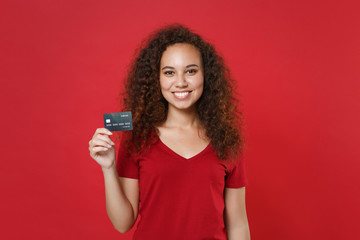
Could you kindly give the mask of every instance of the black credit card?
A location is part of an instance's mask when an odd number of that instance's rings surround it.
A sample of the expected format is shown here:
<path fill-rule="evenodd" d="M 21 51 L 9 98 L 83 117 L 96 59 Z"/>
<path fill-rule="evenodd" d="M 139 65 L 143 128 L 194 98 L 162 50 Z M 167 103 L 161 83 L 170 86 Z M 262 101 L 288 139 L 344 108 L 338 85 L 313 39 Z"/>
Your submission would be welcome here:
<path fill-rule="evenodd" d="M 122 131 L 131 130 L 133 129 L 132 122 L 132 116 L 131 112 L 119 112 L 117 113 L 109 113 L 103 114 L 105 128 L 111 131 Z"/>

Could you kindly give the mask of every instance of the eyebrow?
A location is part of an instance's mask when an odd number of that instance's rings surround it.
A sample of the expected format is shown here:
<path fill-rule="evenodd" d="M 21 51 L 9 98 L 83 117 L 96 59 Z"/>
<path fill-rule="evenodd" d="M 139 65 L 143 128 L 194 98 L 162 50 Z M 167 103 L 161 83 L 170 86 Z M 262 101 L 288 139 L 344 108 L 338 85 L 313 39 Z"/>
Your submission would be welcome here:
<path fill-rule="evenodd" d="M 187 65 L 186 68 L 194 67 L 198 67 L 199 69 L 199 66 L 195 64 L 189 64 L 191 65 Z M 160 70 L 169 69 L 175 69 L 175 68 L 170 66 L 166 66 L 164 67 Z"/>

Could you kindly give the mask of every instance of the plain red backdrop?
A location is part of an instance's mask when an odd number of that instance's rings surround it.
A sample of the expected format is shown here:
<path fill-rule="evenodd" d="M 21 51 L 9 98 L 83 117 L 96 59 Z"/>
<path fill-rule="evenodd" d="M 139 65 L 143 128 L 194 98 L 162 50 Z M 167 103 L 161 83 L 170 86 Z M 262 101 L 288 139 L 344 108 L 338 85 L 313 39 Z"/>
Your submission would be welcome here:
<path fill-rule="evenodd" d="M 1 124 L 1 235 L 1 239 L 130 239 L 134 229 L 123 235 L 114 229 L 106 214 L 103 176 L 100 168 L 89 155 L 88 144 L 96 128 L 103 127 L 102 113 L 118 111 L 117 96 L 134 50 L 148 33 L 168 23 L 179 22 L 187 25 L 215 45 L 226 61 L 239 85 L 239 92 L 243 103 L 248 142 L 246 156 L 249 183 L 246 199 L 252 240 L 360 239 L 359 223 L 360 219 L 359 134 L 360 106 L 360 47 L 360 21 L 356 1 L 203 1 L 91 1 L 87 0 L 57 1 L 9 1 L 0 2 Z"/>

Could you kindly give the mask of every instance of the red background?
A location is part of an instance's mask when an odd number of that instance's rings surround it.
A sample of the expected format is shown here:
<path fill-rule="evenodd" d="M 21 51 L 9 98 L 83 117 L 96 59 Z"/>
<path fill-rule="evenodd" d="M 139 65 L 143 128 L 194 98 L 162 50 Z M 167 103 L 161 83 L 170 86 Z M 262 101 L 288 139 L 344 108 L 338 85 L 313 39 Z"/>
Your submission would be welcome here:
<path fill-rule="evenodd" d="M 88 144 L 96 128 L 103 127 L 102 113 L 118 111 L 117 96 L 127 67 L 135 49 L 148 33 L 167 23 L 179 22 L 187 25 L 215 45 L 226 61 L 240 86 L 239 90 L 245 109 L 244 113 L 247 125 L 248 148 L 246 154 L 249 183 L 246 201 L 252 240 L 289 239 L 293 240 L 332 239 L 360 239 L 360 192 L 359 162 L 360 78 L 360 35 L 358 6 L 348 1 L 180 1 L 91 1 L 87 0 L 57 1 L 9 1 L 1 1 L 0 73 L 1 77 L 1 204 L 1 239 L 130 239 L 133 231 L 123 235 L 114 229 L 106 214 L 103 176 L 100 168 L 89 155 Z"/>

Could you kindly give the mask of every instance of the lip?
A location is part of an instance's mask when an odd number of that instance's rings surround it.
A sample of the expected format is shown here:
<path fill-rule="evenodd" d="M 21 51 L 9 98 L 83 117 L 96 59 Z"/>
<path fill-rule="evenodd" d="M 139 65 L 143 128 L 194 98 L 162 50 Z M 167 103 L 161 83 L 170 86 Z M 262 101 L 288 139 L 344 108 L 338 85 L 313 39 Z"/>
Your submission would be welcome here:
<path fill-rule="evenodd" d="M 188 90 L 186 91 L 172 91 L 172 93 L 181 93 L 188 92 L 192 92 L 192 90 Z"/>

